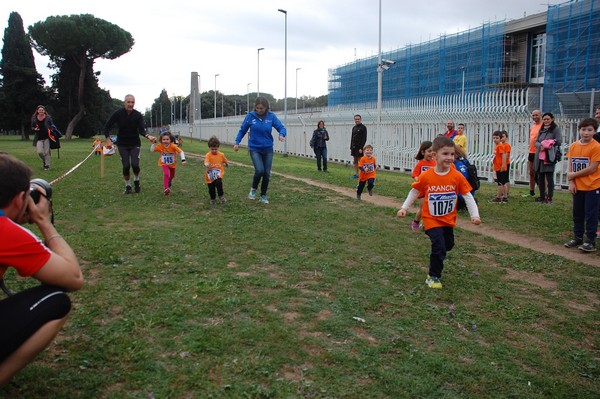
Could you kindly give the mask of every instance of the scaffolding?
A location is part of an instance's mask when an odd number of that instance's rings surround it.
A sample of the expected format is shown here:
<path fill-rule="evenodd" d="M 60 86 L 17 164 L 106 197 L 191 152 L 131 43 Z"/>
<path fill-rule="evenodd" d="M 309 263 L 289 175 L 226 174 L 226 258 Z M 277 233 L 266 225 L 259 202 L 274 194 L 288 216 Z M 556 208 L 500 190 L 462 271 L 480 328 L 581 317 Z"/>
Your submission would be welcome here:
<path fill-rule="evenodd" d="M 546 53 L 546 70 L 544 80 L 545 95 L 542 109 L 563 114 L 558 97 L 575 99 L 577 93 L 589 92 L 600 88 L 600 0 L 581 0 L 548 7 L 546 32 L 547 36 Z M 582 104 L 583 110 L 589 108 L 589 104 Z M 586 95 L 582 98 L 590 98 Z"/>
<path fill-rule="evenodd" d="M 485 92 L 497 89 L 503 82 L 503 67 L 505 48 L 504 22 L 493 22 L 456 34 L 442 35 L 437 39 L 384 53 L 382 57 L 396 61 L 396 65 L 384 72 L 382 95 L 383 101 L 460 94 L 474 92 Z M 377 55 L 341 66 L 329 70 L 329 107 L 351 104 L 369 104 L 377 101 Z"/>

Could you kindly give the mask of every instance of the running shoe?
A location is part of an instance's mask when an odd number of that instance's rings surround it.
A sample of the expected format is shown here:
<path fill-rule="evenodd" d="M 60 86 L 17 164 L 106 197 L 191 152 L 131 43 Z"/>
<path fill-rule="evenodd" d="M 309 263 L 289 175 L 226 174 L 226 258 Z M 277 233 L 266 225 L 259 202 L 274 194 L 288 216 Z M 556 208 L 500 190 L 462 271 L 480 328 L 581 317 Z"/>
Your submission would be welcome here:
<path fill-rule="evenodd" d="M 124 193 L 125 194 L 132 194 L 133 192 L 132 187 L 129 185 L 127 185 L 125 190 Z"/>
<path fill-rule="evenodd" d="M 583 239 L 581 238 L 575 237 L 577 238 L 574 238 L 568 242 L 563 245 L 568 248 L 572 248 L 577 247 L 583 244 Z"/>
<path fill-rule="evenodd" d="M 428 278 L 426 280 L 426 284 L 431 288 L 437 289 L 441 289 L 442 288 L 442 284 L 439 278 L 434 276 L 428 276 Z"/>
<path fill-rule="evenodd" d="M 248 199 L 253 200 L 257 199 L 256 198 L 256 196 L 257 190 L 253 188 L 252 188 L 249 193 L 248 195 Z"/>
<path fill-rule="evenodd" d="M 586 252 L 592 252 L 596 251 L 596 247 L 595 247 L 594 243 L 590 242 L 586 242 L 578 247 L 579 250 Z"/>
<path fill-rule="evenodd" d="M 166 188 L 164 191 L 164 195 L 166 196 L 169 196 L 171 192 L 170 188 Z"/>
<path fill-rule="evenodd" d="M 501 203 L 502 201 L 503 200 L 499 197 L 496 197 L 494 198 L 489 202 L 494 203 Z"/>
<path fill-rule="evenodd" d="M 413 220 L 411 223 L 411 227 L 414 232 L 419 231 L 419 222 Z"/>
<path fill-rule="evenodd" d="M 225 197 L 224 196 L 220 196 L 219 199 L 222 204 L 226 202 L 227 201 Z"/>
<path fill-rule="evenodd" d="M 135 193 L 140 193 L 141 190 L 140 183 L 139 181 L 134 181 L 134 187 Z"/>
<path fill-rule="evenodd" d="M 263 204 L 269 204 L 269 201 L 266 195 L 261 195 L 260 199 Z"/>

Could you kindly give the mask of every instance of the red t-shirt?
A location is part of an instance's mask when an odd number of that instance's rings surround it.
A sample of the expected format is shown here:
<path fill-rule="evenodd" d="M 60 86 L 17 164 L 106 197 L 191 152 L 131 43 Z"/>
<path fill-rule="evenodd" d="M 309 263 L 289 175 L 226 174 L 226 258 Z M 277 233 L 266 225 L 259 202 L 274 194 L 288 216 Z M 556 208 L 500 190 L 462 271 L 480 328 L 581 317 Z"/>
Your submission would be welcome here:
<path fill-rule="evenodd" d="M 0 275 L 3 275 L 5 271 L 8 267 L 14 267 L 20 276 L 25 277 L 35 274 L 51 257 L 51 252 L 32 232 L 17 224 L 5 216 L 0 216 L 0 237 L 4 237 L 0 242 Z"/>
<path fill-rule="evenodd" d="M 422 217 L 424 226 L 426 230 L 436 227 L 441 227 L 448 226 L 452 227 L 456 224 L 458 193 L 465 195 L 471 191 L 471 187 L 465 178 L 456 168 L 452 168 L 444 175 L 439 174 L 432 168 L 421 174 L 418 180 L 412 183 L 412 187 L 417 190 L 424 196 L 424 200 L 422 208 Z"/>

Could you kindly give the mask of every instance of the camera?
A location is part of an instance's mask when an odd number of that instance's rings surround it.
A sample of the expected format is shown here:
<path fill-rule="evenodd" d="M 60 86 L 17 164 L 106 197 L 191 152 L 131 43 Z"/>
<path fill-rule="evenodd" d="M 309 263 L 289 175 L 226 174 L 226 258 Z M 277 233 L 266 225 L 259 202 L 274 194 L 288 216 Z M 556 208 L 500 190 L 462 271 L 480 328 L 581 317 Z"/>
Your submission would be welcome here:
<path fill-rule="evenodd" d="M 41 196 L 44 196 L 48 200 L 50 208 L 51 219 L 51 223 L 54 224 L 54 216 L 51 199 L 52 195 L 52 186 L 46 180 L 39 178 L 30 180 L 30 195 L 36 205 L 39 203 Z M 45 194 L 41 191 L 37 188 L 42 188 L 45 192 Z"/>

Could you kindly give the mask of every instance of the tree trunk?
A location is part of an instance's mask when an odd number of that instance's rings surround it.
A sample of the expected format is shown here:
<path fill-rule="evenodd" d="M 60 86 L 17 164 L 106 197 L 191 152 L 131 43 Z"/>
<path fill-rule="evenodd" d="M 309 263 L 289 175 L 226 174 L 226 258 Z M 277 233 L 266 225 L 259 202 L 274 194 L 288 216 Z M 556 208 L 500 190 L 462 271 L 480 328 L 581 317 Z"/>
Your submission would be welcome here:
<path fill-rule="evenodd" d="M 80 72 L 78 86 L 78 100 L 79 110 L 78 112 L 69 123 L 67 129 L 65 136 L 65 140 L 71 140 L 75 126 L 79 123 L 83 117 L 85 113 L 84 96 L 84 85 L 87 62 L 85 55 L 80 61 L 79 59 Z"/>

